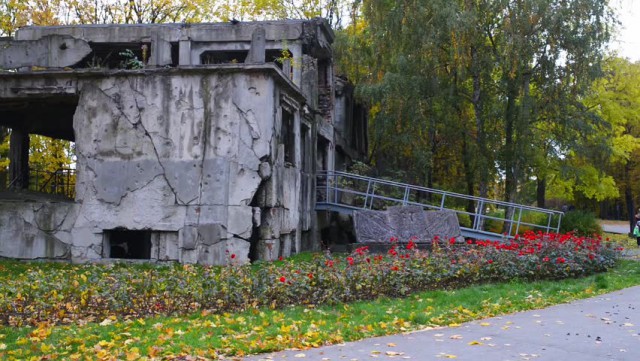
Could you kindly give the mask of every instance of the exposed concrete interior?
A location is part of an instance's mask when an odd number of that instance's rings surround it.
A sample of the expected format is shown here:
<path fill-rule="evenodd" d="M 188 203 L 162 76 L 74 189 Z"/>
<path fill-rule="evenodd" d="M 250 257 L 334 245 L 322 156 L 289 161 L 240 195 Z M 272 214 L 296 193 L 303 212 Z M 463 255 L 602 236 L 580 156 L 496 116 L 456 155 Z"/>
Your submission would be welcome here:
<path fill-rule="evenodd" d="M 41 197 L 13 196 L 0 200 L 0 257 L 25 258 L 60 258 L 80 262 L 112 258 L 127 258 L 209 264 L 226 264 L 231 253 L 239 263 L 257 259 L 271 260 L 307 249 L 320 249 L 319 230 L 329 223 L 328 215 L 314 212 L 316 172 L 343 168 L 366 153 L 366 115 L 354 101 L 349 83 L 334 76 L 331 53 L 332 31 L 323 19 L 229 24 L 101 25 L 22 28 L 0 47 L 0 126 L 11 128 L 10 177 L 14 189 L 24 189 L 29 182 L 28 134 L 39 134 L 75 142 L 77 160 L 74 199 L 66 200 Z"/>

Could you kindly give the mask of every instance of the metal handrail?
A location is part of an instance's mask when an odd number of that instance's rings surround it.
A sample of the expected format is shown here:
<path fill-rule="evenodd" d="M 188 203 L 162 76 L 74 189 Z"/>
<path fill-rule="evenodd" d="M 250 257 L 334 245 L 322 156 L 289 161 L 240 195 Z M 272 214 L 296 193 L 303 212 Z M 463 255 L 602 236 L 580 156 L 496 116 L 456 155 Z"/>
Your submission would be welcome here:
<path fill-rule="evenodd" d="M 24 189 L 41 193 L 54 194 L 62 195 L 71 199 L 75 198 L 75 184 L 76 170 L 69 168 L 62 168 L 53 172 L 49 172 L 38 169 L 31 169 L 30 167 L 28 181 L 23 180 L 19 175 L 9 181 L 5 186 L 6 189 L 12 189 L 17 182 L 29 182 L 24 187 Z"/>
<path fill-rule="evenodd" d="M 382 179 L 368 177 L 339 171 L 319 171 L 317 177 L 317 184 L 318 198 L 316 203 L 319 208 L 338 207 L 344 207 L 348 209 L 373 209 L 374 201 L 391 202 L 400 205 L 414 205 L 429 209 L 440 210 L 448 209 L 459 215 L 467 215 L 474 218 L 471 227 L 461 227 L 463 232 L 471 233 L 476 232 L 482 234 L 489 233 L 501 238 L 511 238 L 517 234 L 523 226 L 530 226 L 549 232 L 559 232 L 563 212 L 525 205 L 434 189 Z M 486 220 L 492 220 L 501 221 L 507 224 L 505 235 L 486 231 L 482 228 Z M 547 217 L 547 226 L 523 221 L 523 215 L 525 211 L 530 213 L 541 214 Z M 475 202 L 474 212 L 469 212 L 463 209 L 447 208 L 446 201 L 453 202 Z M 422 192 L 430 199 L 440 197 L 438 204 L 432 204 L 411 199 L 411 192 Z M 485 209 L 489 206 L 505 209 L 505 217 L 497 217 L 485 214 Z M 342 200 L 342 195 L 349 195 L 364 198 L 362 205 L 349 204 Z M 386 186 L 402 196 L 396 196 L 381 193 L 379 187 Z M 366 186 L 366 190 L 359 190 L 353 187 L 354 182 L 360 182 Z M 557 216 L 557 224 L 553 221 Z M 507 212 L 510 208 L 514 212 Z"/>

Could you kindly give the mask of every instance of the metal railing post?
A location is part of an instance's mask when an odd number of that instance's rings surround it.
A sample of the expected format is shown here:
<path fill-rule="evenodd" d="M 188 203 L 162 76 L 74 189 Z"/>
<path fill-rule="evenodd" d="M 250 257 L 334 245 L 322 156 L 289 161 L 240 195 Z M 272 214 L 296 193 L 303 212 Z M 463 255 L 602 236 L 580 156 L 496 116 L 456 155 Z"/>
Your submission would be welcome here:
<path fill-rule="evenodd" d="M 484 205 L 484 201 L 482 200 L 478 202 L 478 206 L 474 215 L 474 223 L 472 227 L 472 229 L 476 230 L 480 230 L 481 220 L 482 215 L 483 213 Z"/>
<path fill-rule="evenodd" d="M 560 231 L 560 227 L 563 214 L 561 213 L 557 216 L 559 217 L 556 229 L 556 233 L 559 233 Z"/>
<path fill-rule="evenodd" d="M 333 175 L 334 175 L 333 188 L 334 192 L 333 203 L 338 204 L 339 204 L 338 195 L 338 179 L 339 175 L 334 172 Z"/>
<path fill-rule="evenodd" d="M 363 208 L 365 209 L 367 208 L 367 204 L 369 200 L 369 193 L 371 185 L 371 181 L 369 178 L 367 185 L 367 189 L 365 195 L 365 199 Z"/>
<path fill-rule="evenodd" d="M 325 191 L 326 202 L 329 203 L 330 203 L 330 197 L 329 188 L 330 190 L 329 184 L 330 180 L 329 177 L 329 173 L 325 171 Z"/>
<path fill-rule="evenodd" d="M 522 217 L 522 208 L 519 208 L 519 214 L 518 221 L 516 226 L 516 230 L 515 234 L 518 234 L 521 221 Z"/>
<path fill-rule="evenodd" d="M 374 180 L 373 185 L 371 188 L 371 194 L 369 206 L 369 209 L 372 209 L 375 195 L 375 182 Z"/>

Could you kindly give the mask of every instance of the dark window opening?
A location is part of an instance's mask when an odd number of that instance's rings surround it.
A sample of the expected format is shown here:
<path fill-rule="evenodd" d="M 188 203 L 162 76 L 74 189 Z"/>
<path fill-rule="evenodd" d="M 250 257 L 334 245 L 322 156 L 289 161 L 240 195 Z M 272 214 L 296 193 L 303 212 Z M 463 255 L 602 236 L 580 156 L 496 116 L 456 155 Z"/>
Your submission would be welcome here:
<path fill-rule="evenodd" d="M 109 258 L 132 259 L 150 259 L 151 253 L 151 231 L 147 230 L 131 230 L 118 229 L 114 230 L 105 230 L 106 242 L 109 254 L 105 256 Z"/>
<path fill-rule="evenodd" d="M 170 43 L 171 47 L 171 66 L 176 68 L 179 64 L 179 43 L 177 42 L 172 42 Z"/>
<path fill-rule="evenodd" d="M 9 166 L 0 168 L 0 190 L 10 189 L 20 192 L 24 191 L 42 193 L 38 196 L 52 195 L 57 200 L 73 199 L 75 195 L 75 151 L 73 123 L 73 117 L 78 104 L 78 98 L 74 96 L 42 94 L 31 98 L 9 99 L 0 100 L 0 138 L 5 139 L 10 138 L 9 149 L 0 150 L 0 157 L 9 159 Z"/>
<path fill-rule="evenodd" d="M 316 167 L 318 171 L 328 170 L 328 155 L 330 143 L 329 141 L 319 136 L 317 140 L 316 159 Z"/>
<path fill-rule="evenodd" d="M 290 59 L 292 55 L 287 49 L 284 53 L 282 49 L 268 49 L 265 53 L 265 61 L 268 63 L 273 63 L 277 65 L 283 71 L 283 66 L 286 60 Z M 287 66 L 291 66 L 291 62 L 289 61 Z"/>
<path fill-rule="evenodd" d="M 284 145 L 284 160 L 285 164 L 294 165 L 295 163 L 295 146 L 294 123 L 294 117 L 292 113 L 283 108 L 282 111 L 281 134 L 281 140 Z"/>
<path fill-rule="evenodd" d="M 310 128 L 305 124 L 301 124 L 301 134 L 300 138 L 301 140 L 301 144 L 300 148 L 301 152 L 302 170 L 304 174 L 311 174 L 313 161 L 312 155 L 310 147 L 311 142 L 310 133 Z"/>
<path fill-rule="evenodd" d="M 328 75 L 329 64 L 327 60 L 322 60 L 318 61 L 318 85 L 321 87 L 325 87 L 329 86 L 329 73 Z"/>
<path fill-rule="evenodd" d="M 144 67 L 148 62 L 151 52 L 151 43 L 89 43 L 93 51 L 73 68 L 96 68 L 119 69 L 135 69 Z"/>
<path fill-rule="evenodd" d="M 240 50 L 235 50 L 233 51 L 206 51 L 201 54 L 201 64 L 205 65 L 208 64 L 217 64 L 240 63 L 244 63 L 246 58 L 248 54 L 248 51 Z"/>

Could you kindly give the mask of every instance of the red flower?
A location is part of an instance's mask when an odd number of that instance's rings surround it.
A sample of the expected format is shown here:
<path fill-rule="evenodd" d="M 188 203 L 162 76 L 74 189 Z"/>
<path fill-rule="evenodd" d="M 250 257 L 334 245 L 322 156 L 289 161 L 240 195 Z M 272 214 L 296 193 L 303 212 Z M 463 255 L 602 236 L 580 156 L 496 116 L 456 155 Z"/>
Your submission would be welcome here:
<path fill-rule="evenodd" d="M 314 274 L 310 273 L 307 275 L 309 279 L 313 279 L 313 275 Z"/>
<path fill-rule="evenodd" d="M 367 257 L 366 260 L 367 263 L 370 263 L 371 259 L 370 261 L 370 258 Z"/>
<path fill-rule="evenodd" d="M 456 264 L 456 260 L 454 259 L 452 259 L 451 262 L 452 264 Z"/>
<path fill-rule="evenodd" d="M 285 283 L 286 282 L 286 278 L 283 276 L 282 275 L 279 279 L 279 280 L 281 283 Z"/>
<path fill-rule="evenodd" d="M 334 263 L 334 261 L 332 260 L 326 260 L 325 263 L 325 265 L 329 267 L 333 267 Z"/>
<path fill-rule="evenodd" d="M 590 260 L 594 260 L 595 256 L 593 254 L 589 254 L 588 256 Z"/>
<path fill-rule="evenodd" d="M 472 243 L 473 245 L 473 242 L 470 238 L 468 241 L 467 239 L 467 244 L 471 245 Z"/>
<path fill-rule="evenodd" d="M 365 252 L 368 251 L 368 246 L 362 246 L 364 247 L 360 247 L 355 250 L 355 252 L 359 255 L 364 255 Z"/>
<path fill-rule="evenodd" d="M 283 261 L 283 256 L 281 256 L 277 259 L 280 261 Z"/>
<path fill-rule="evenodd" d="M 406 247 L 409 250 L 413 249 L 416 245 L 413 241 L 414 240 L 410 240 Z"/>
<path fill-rule="evenodd" d="M 235 254 L 231 254 L 230 258 L 231 256 L 231 260 L 232 259 L 236 258 L 236 255 Z"/>
<path fill-rule="evenodd" d="M 399 269 L 399 267 L 398 266 L 395 266 L 391 267 L 391 270 L 394 271 L 398 271 Z"/>
<path fill-rule="evenodd" d="M 543 260 L 545 262 L 549 262 L 550 261 L 549 257 L 544 257 Z"/>
<path fill-rule="evenodd" d="M 354 261 L 355 260 L 351 257 L 347 257 L 347 262 L 348 260 L 349 265 L 353 265 Z"/>
<path fill-rule="evenodd" d="M 492 264 L 493 263 L 493 259 L 492 261 L 491 259 L 487 261 L 488 264 Z"/>
<path fill-rule="evenodd" d="M 452 237 L 449 241 L 450 246 L 451 245 L 454 245 L 456 243 L 456 239 Z"/>
<path fill-rule="evenodd" d="M 566 262 L 565 258 L 561 257 L 558 257 L 556 261 L 556 263 L 561 264 Z"/>

